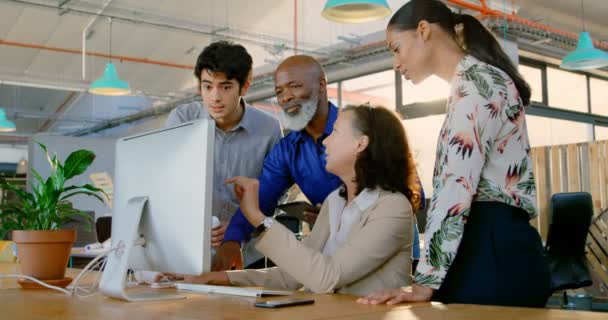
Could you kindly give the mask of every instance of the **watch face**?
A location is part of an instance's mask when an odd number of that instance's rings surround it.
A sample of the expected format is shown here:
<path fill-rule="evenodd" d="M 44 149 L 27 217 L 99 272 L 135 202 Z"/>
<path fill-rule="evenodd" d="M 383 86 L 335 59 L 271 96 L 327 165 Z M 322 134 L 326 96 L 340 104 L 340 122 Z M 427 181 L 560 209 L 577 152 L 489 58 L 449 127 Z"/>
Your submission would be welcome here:
<path fill-rule="evenodd" d="M 268 228 L 272 225 L 274 220 L 271 218 L 268 217 L 264 219 L 263 222 L 264 227 Z"/>

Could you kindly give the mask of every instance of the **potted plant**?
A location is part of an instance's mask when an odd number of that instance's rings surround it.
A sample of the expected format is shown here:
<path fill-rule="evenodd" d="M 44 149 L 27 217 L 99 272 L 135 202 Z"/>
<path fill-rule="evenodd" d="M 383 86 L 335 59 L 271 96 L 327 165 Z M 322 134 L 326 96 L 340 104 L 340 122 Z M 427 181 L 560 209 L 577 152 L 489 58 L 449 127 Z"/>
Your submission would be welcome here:
<path fill-rule="evenodd" d="M 61 230 L 62 226 L 76 216 L 82 216 L 89 229 L 92 221 L 89 215 L 73 207 L 69 199 L 77 195 L 93 196 L 103 202 L 101 195 L 105 193 L 100 189 L 88 184 L 78 186 L 74 185 L 69 186 L 65 185 L 69 180 L 85 172 L 95 158 L 95 154 L 88 150 L 78 150 L 71 153 L 62 165 L 55 154 L 52 159 L 45 145 L 38 143 L 45 153 L 51 168 L 51 174 L 45 181 L 35 169 L 30 170 L 36 182 L 31 187 L 31 192 L 27 192 L 12 184 L 0 177 L 0 188 L 12 191 L 17 195 L 15 200 L 6 202 L 0 205 L 0 239 L 4 238 L 8 232 L 12 232 L 12 240 L 16 243 L 19 261 L 22 274 L 46 281 L 63 281 L 71 249 L 76 237 L 76 230 Z"/>

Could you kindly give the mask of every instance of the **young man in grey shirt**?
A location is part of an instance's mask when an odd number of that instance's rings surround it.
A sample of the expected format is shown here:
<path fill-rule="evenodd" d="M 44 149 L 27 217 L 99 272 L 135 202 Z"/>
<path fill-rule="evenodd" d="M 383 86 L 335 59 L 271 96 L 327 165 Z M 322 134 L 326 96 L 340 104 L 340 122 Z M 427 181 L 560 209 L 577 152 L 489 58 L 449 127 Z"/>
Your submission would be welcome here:
<path fill-rule="evenodd" d="M 211 44 L 205 48 L 199 56 L 194 71 L 199 83 L 199 90 L 203 103 L 195 102 L 177 107 L 169 114 L 166 125 L 170 126 L 185 122 L 203 118 L 212 118 L 216 123 L 214 158 L 214 184 L 212 204 L 213 215 L 220 219 L 221 225 L 212 230 L 212 246 L 217 247 L 221 245 L 227 225 L 238 207 L 239 203 L 231 186 L 225 185 L 224 180 L 236 176 L 257 177 L 261 172 L 264 158 L 281 137 L 279 122 L 271 116 L 247 104 L 243 98 L 251 84 L 252 58 L 243 46 L 224 41 L 220 41 Z M 254 248 L 252 243 L 243 245 L 243 261 L 246 266 L 263 257 Z"/>

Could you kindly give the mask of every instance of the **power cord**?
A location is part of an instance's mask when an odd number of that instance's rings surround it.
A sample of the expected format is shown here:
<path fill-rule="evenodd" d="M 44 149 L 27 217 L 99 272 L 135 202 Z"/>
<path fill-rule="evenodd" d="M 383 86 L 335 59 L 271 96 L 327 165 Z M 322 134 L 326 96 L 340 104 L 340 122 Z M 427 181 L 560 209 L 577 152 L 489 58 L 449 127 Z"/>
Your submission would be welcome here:
<path fill-rule="evenodd" d="M 67 289 L 56 286 L 50 285 L 36 278 L 30 276 L 19 274 L 0 274 L 0 278 L 7 278 L 26 279 L 34 282 L 46 288 L 58 291 L 71 296 L 86 297 L 96 294 L 102 272 L 98 272 L 92 285 L 87 287 L 89 288 L 79 287 L 80 280 L 88 273 L 97 268 L 103 270 L 107 261 L 108 254 L 118 249 L 119 248 L 113 248 L 106 252 L 101 253 L 92 260 L 78 275 L 72 283 Z M 84 292 L 84 295 L 80 295 L 79 292 Z"/>

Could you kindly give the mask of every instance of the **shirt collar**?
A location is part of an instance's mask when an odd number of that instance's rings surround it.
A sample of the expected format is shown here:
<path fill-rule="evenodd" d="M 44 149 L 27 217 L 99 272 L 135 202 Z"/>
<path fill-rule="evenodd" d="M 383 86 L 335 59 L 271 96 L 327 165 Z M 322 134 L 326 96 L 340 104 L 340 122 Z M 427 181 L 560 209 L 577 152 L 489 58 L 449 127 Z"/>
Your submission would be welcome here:
<path fill-rule="evenodd" d="M 371 205 L 375 203 L 379 197 L 379 192 L 377 188 L 376 189 L 372 189 L 364 188 L 357 196 L 353 201 L 354 203 L 359 209 L 362 212 L 368 209 Z"/>
<path fill-rule="evenodd" d="M 364 188 L 355 198 L 352 203 L 358 207 L 359 211 L 363 212 L 376 202 L 379 197 L 379 189 L 377 188 L 374 189 Z M 328 198 L 332 198 L 332 201 L 340 201 L 343 205 L 346 203 L 346 199 L 339 194 L 345 194 L 346 190 L 344 185 L 342 185 L 328 196 Z"/>
<path fill-rule="evenodd" d="M 246 130 L 252 130 L 255 124 L 254 122 L 255 122 L 252 116 L 252 112 L 248 109 L 253 107 L 246 102 L 245 102 L 244 98 L 241 98 L 241 104 L 243 107 L 243 115 L 240 122 L 239 122 L 235 128 L 235 129 L 242 128 Z"/>
<path fill-rule="evenodd" d="M 328 115 L 326 124 L 322 137 L 324 137 L 328 136 L 332 133 L 334 125 L 338 115 L 338 109 L 332 102 L 328 102 Z M 298 143 L 303 141 L 304 135 L 308 135 L 308 133 L 304 130 L 306 129 L 303 129 L 295 133 L 297 138 L 293 141 L 297 143 Z"/>

